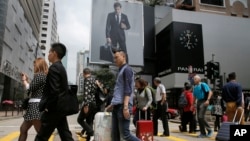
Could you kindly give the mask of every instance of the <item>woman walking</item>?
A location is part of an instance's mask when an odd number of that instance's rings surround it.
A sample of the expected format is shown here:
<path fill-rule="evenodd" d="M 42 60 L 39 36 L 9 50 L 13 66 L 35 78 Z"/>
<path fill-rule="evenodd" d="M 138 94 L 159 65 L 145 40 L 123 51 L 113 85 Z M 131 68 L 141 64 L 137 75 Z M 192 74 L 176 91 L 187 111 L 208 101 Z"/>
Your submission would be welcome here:
<path fill-rule="evenodd" d="M 26 74 L 22 73 L 22 80 L 23 84 L 27 90 L 27 94 L 28 93 L 30 98 L 28 104 L 26 111 L 26 112 L 23 117 L 24 117 L 24 120 L 20 128 L 20 135 L 18 141 L 26 141 L 28 135 L 28 131 L 31 127 L 33 125 L 36 131 L 37 132 L 38 132 L 41 126 L 40 118 L 41 112 L 39 112 L 39 103 L 43 94 L 43 89 L 45 85 L 47 72 L 48 72 L 48 66 L 46 62 L 43 58 L 37 58 L 34 62 L 34 77 L 33 79 L 29 84 L 28 77 Z"/>
<path fill-rule="evenodd" d="M 136 108 L 136 112 L 134 117 L 133 122 L 136 128 L 136 123 L 139 119 L 140 116 L 142 118 L 140 119 L 150 120 L 150 106 L 153 100 L 151 91 L 148 87 L 147 89 L 147 84 L 144 79 L 138 78 L 135 82 L 135 86 L 137 90 L 136 94 L 135 95 Z"/>

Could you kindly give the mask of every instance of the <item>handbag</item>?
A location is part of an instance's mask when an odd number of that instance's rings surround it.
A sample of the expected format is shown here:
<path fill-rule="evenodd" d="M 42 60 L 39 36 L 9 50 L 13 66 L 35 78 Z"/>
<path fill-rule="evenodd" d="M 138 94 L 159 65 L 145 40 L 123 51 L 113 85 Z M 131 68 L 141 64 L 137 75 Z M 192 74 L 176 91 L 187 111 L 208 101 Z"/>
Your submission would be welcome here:
<path fill-rule="evenodd" d="M 29 97 L 22 100 L 22 109 L 26 110 L 28 107 L 29 100 L 30 98 Z"/>
<path fill-rule="evenodd" d="M 30 96 L 29 98 L 30 92 L 29 92 L 27 93 L 28 97 L 26 97 L 26 98 L 22 100 L 22 109 L 26 110 L 28 107 Z"/>
<path fill-rule="evenodd" d="M 99 59 L 101 60 L 108 61 L 112 63 L 114 63 L 113 54 L 113 53 L 115 49 L 116 48 L 113 48 L 111 44 L 106 43 L 105 45 L 100 46 L 100 58 Z"/>
<path fill-rule="evenodd" d="M 67 115 L 72 115 L 78 113 L 79 109 L 79 105 L 77 96 L 77 92 L 78 86 L 76 85 L 69 85 L 68 92 L 67 92 L 61 96 L 59 98 L 57 104 L 58 102 L 57 106 L 57 110 L 64 115 L 69 116 Z"/>

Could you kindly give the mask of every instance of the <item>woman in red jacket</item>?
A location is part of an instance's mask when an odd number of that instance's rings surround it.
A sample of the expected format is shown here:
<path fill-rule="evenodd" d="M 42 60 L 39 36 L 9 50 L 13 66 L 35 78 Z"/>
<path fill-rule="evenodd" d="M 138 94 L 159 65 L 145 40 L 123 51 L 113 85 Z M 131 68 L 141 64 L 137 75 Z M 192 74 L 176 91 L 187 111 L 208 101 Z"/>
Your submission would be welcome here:
<path fill-rule="evenodd" d="M 194 110 L 193 103 L 194 102 L 193 99 L 192 86 L 190 84 L 186 84 L 185 87 L 184 93 L 186 97 L 188 104 L 184 107 L 183 108 L 183 112 L 181 124 L 180 128 L 181 132 L 187 132 L 187 125 L 189 122 L 189 132 L 191 133 L 195 131 L 193 124 L 194 120 L 193 121 L 194 117 L 194 113 L 193 115 Z"/>

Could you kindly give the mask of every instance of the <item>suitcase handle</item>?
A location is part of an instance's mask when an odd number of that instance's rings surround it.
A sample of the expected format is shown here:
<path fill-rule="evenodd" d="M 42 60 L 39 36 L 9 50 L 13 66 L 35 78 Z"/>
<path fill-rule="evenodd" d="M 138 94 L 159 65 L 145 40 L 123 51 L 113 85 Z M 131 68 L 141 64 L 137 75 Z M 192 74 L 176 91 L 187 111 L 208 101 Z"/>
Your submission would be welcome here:
<path fill-rule="evenodd" d="M 238 122 L 238 125 L 241 121 L 244 113 L 244 109 L 242 109 L 242 112 L 240 118 Z M 237 108 L 235 113 L 234 116 L 233 121 L 231 122 L 235 122 L 235 119 L 239 109 Z"/>
<path fill-rule="evenodd" d="M 139 120 L 141 120 L 141 110 L 139 108 Z M 147 118 L 147 109 L 145 112 L 145 121 Z"/>

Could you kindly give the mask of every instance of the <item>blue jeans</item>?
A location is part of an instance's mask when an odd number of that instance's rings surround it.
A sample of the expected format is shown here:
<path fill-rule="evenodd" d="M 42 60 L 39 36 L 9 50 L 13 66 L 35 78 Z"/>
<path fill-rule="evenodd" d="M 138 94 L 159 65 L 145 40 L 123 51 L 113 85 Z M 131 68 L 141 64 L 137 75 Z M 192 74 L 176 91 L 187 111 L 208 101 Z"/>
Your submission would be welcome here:
<path fill-rule="evenodd" d="M 128 141 L 140 141 L 140 139 L 139 139 L 130 133 L 130 128 L 129 130 L 130 124 L 130 117 L 129 119 L 125 119 L 123 115 L 123 105 L 121 104 L 117 105 L 114 105 L 112 113 L 112 141 L 119 141 L 123 140 Z M 130 113 L 132 107 L 130 106 L 129 105 Z"/>

